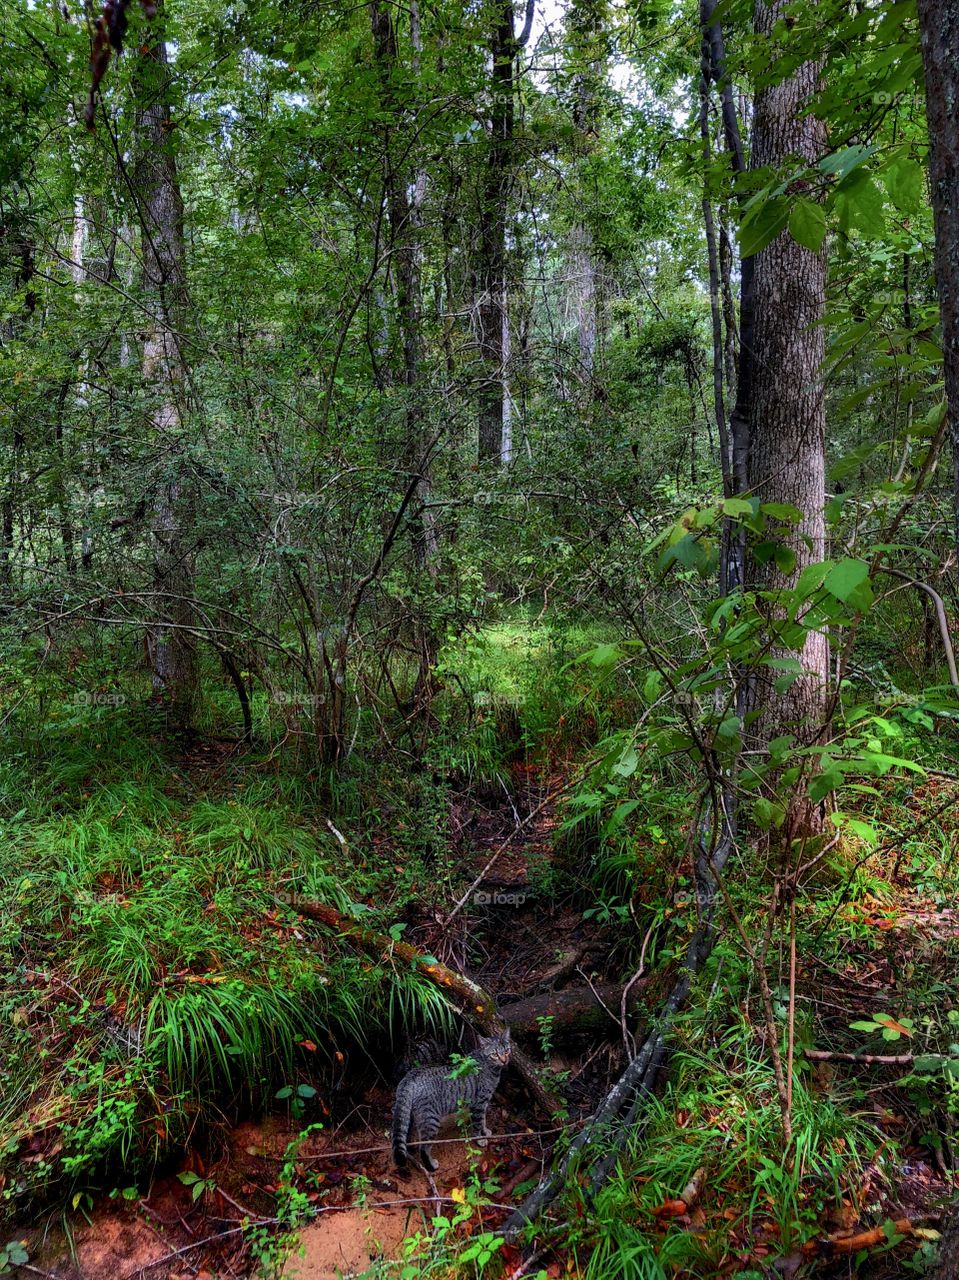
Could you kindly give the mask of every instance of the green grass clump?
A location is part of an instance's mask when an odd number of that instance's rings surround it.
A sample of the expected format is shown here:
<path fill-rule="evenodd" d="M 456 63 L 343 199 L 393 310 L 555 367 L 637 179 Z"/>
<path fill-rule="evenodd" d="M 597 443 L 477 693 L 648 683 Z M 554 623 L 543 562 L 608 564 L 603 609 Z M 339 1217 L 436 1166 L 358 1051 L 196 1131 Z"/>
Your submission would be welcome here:
<path fill-rule="evenodd" d="M 0 815 L 5 834 L 0 846 L 0 1167 L 5 1177 L 3 1197 L 12 1209 L 29 1197 L 74 1188 L 97 1189 L 109 1163 L 123 1161 L 128 1179 L 196 1127 L 243 1109 L 273 1106 L 277 1089 L 299 1079 L 321 1083 L 324 1069 L 342 1049 L 356 1051 L 410 1023 L 448 1026 L 450 1010 L 440 992 L 416 974 L 385 962 L 371 966 L 348 944 L 318 933 L 313 943 L 288 902 L 289 894 L 325 900 L 345 911 L 367 890 L 360 861 L 332 834 L 312 791 L 299 782 L 285 786 L 257 775 L 257 763 L 232 763 L 227 794 L 197 794 L 182 770 L 145 741 L 139 766 L 123 773 L 131 756 L 131 724 L 107 734 L 97 720 L 43 736 L 33 768 L 33 803 Z M 14 752 L 6 768 L 11 794 L 26 778 Z"/>
<path fill-rule="evenodd" d="M 845 1196 L 852 1192 L 884 1139 L 868 1118 L 858 1113 L 850 1097 L 815 1095 L 800 1076 L 796 1078 L 793 1097 L 791 1161 L 784 1158 L 780 1112 L 771 1065 L 746 1021 L 738 1018 L 709 1050 L 679 1049 L 671 1058 L 670 1082 L 662 1099 L 649 1100 L 649 1124 L 625 1156 L 590 1214 L 585 1275 L 591 1280 L 613 1280 L 639 1276 L 665 1280 L 681 1269 L 683 1275 L 706 1278 L 714 1275 L 730 1249 L 730 1233 L 745 1223 L 751 1236 L 786 1256 L 822 1229 L 828 1210 L 840 1207 Z M 678 1197 L 699 1169 L 706 1173 L 700 1206 L 705 1222 L 697 1231 L 657 1221 L 652 1209 Z"/>

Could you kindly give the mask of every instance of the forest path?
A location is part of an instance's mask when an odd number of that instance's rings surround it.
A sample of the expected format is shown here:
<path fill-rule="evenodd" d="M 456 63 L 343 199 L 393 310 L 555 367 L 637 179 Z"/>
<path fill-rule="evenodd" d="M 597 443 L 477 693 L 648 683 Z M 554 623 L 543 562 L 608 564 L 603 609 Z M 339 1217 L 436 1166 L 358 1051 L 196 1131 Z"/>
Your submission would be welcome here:
<path fill-rule="evenodd" d="M 596 933 L 575 909 L 556 905 L 542 889 L 550 882 L 557 817 L 555 794 L 564 788 L 565 773 L 520 761 L 499 784 L 488 784 L 456 799 L 451 817 L 463 857 L 462 879 L 473 878 L 473 890 L 453 930 L 445 933 L 434 916 L 413 928 L 410 939 L 430 953 L 453 958 L 502 1003 L 569 975 L 569 966 L 556 960 L 585 957 L 587 947 L 579 932 Z M 428 1234 L 431 1219 L 438 1215 L 453 1218 L 470 1183 L 494 1176 L 500 1185 L 499 1199 L 508 1204 L 516 1184 L 537 1178 L 545 1166 L 557 1129 L 537 1130 L 527 1114 L 528 1105 L 515 1080 L 506 1077 L 491 1106 L 489 1121 L 494 1136 L 482 1152 L 463 1142 L 452 1122 L 446 1122 L 434 1151 L 441 1165 L 433 1177 L 433 1188 L 414 1160 L 405 1174 L 396 1173 L 388 1150 L 368 1153 L 365 1173 L 373 1182 L 362 1203 L 323 1215 L 300 1231 L 299 1245 L 284 1270 L 287 1280 L 334 1280 L 341 1275 L 360 1274 L 379 1258 L 400 1259 L 410 1238 Z M 383 1136 L 389 1125 L 393 1090 L 370 1090 L 364 1096 L 370 1129 Z M 568 1069 L 570 1061 L 554 1053 L 551 1066 Z"/>

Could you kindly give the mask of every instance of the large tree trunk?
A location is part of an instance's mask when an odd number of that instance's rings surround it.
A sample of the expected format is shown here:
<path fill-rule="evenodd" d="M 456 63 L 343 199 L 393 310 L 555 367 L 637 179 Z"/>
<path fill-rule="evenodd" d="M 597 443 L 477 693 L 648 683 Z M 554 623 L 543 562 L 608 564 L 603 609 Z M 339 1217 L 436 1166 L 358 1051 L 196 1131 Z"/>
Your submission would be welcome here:
<path fill-rule="evenodd" d="M 926 88 L 926 107 L 929 138 L 929 168 L 935 231 L 935 267 L 940 306 L 945 382 L 954 465 L 953 511 L 956 537 L 959 542 L 959 0 L 917 0 Z"/>
<path fill-rule="evenodd" d="M 150 42 L 141 52 L 136 75 L 136 137 L 138 156 L 133 177 L 142 230 L 143 288 L 151 321 L 143 342 L 143 378 L 154 397 L 153 417 L 157 471 L 153 512 L 154 590 L 157 594 L 158 623 L 149 631 L 147 648 L 155 692 L 163 698 L 177 727 L 188 728 L 191 722 L 198 690 L 197 654 L 192 633 L 194 576 L 189 533 L 191 516 L 183 485 L 182 444 L 186 423 L 188 365 L 184 347 L 184 326 L 187 310 L 183 208 L 172 144 L 172 123 L 168 97 L 169 68 L 165 41 L 153 41 L 150 27 L 144 34 Z"/>
<path fill-rule="evenodd" d="M 796 559 L 790 572 L 782 572 L 773 561 L 752 564 L 752 584 L 761 592 L 793 588 L 804 567 L 825 557 L 825 403 L 822 376 L 827 259 L 825 245 L 817 254 L 797 243 L 785 231 L 756 257 L 754 272 L 755 308 L 754 379 L 751 391 L 749 485 L 759 500 L 791 504 L 803 514 L 798 525 L 784 524 L 775 538 L 789 547 Z M 752 166 L 782 168 L 797 157 L 812 165 L 823 155 L 826 137 L 823 123 L 805 111 L 818 82 L 818 66 L 806 62 L 784 81 L 766 85 L 756 94 Z M 781 695 L 774 690 L 770 668 L 762 668 L 755 691 L 760 746 L 785 733 L 808 745 L 823 737 L 828 671 L 828 643 L 824 631 L 809 632 L 800 657 L 805 672 Z M 818 811 L 796 797 L 788 824 L 793 835 L 811 832 L 819 822 Z M 768 35 L 786 7 L 781 0 L 771 5 L 757 4 L 755 19 L 758 34 Z M 768 606 L 774 627 L 777 611 L 773 603 Z"/>

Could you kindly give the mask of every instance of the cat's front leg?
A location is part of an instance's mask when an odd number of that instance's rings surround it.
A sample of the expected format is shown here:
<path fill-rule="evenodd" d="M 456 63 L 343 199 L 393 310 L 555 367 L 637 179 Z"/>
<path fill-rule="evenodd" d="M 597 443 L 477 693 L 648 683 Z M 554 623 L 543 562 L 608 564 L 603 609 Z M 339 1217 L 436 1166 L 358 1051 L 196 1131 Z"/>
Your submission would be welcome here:
<path fill-rule="evenodd" d="M 471 1113 L 472 1126 L 477 1141 L 477 1145 L 484 1149 L 487 1145 L 486 1139 L 492 1136 L 486 1122 L 488 1103 L 480 1107 L 473 1107 Z"/>

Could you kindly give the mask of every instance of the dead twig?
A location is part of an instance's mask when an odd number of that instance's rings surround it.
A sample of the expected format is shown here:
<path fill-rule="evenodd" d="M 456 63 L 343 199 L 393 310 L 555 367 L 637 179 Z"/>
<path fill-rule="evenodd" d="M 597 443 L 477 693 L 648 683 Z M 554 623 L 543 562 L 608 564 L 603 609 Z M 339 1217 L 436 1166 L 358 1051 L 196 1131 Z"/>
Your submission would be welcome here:
<path fill-rule="evenodd" d="M 870 1054 L 806 1049 L 803 1054 L 807 1059 L 818 1061 L 845 1061 L 866 1064 L 897 1065 L 909 1065 L 914 1061 L 915 1055 L 910 1053 L 894 1055 Z M 942 1057 L 943 1062 L 947 1059 Z M 931 1057 L 939 1055 L 928 1055 Z"/>

